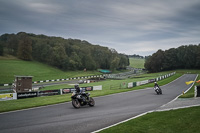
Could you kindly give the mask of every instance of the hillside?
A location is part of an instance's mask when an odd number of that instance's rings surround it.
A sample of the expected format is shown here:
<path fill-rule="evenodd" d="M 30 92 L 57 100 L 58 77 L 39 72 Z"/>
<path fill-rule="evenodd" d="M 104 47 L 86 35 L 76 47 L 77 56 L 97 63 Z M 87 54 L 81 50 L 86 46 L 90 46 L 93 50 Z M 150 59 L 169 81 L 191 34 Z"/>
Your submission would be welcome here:
<path fill-rule="evenodd" d="M 35 61 L 25 61 L 14 58 L 9 58 L 1 57 L 0 55 L 0 84 L 8 83 L 12 83 L 14 79 L 14 75 L 25 75 L 34 76 L 33 79 L 33 81 L 47 80 L 56 79 L 68 78 L 73 77 L 83 76 L 96 75 L 101 73 L 94 71 L 89 71 L 85 72 L 81 71 L 62 71 L 58 69 L 45 64 L 40 63 Z"/>
<path fill-rule="evenodd" d="M 113 70 L 125 68 L 128 64 L 128 56 L 123 54 L 119 54 L 115 49 L 110 48 L 92 44 L 84 40 L 74 39 L 68 38 L 70 39 L 66 39 L 59 37 L 54 37 L 42 35 L 38 35 L 22 32 L 15 34 L 4 34 L 0 36 L 0 55 L 12 55 L 20 59 L 27 61 L 32 61 L 32 60 L 36 61 L 53 66 L 62 70 L 82 70 L 86 68 L 87 70 L 108 69 Z"/>
<path fill-rule="evenodd" d="M 144 68 L 145 59 L 139 58 L 129 58 L 130 65 L 129 66 L 136 68 Z"/>

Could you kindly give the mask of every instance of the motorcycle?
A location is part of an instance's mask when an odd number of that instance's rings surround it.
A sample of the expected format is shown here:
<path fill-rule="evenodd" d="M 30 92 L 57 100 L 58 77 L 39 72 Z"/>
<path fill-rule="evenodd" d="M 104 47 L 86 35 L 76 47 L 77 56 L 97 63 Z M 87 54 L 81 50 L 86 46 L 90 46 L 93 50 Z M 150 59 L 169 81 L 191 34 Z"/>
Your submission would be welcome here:
<path fill-rule="evenodd" d="M 73 107 L 77 109 L 81 107 L 81 106 L 88 105 L 91 107 L 93 107 L 95 104 L 95 102 L 93 98 L 88 96 L 90 96 L 90 93 L 80 92 L 82 93 L 73 92 L 71 97 L 72 101 L 72 103 Z"/>
<path fill-rule="evenodd" d="M 155 91 L 158 95 L 163 93 L 162 92 L 162 91 L 160 87 L 156 86 L 154 88 Z"/>

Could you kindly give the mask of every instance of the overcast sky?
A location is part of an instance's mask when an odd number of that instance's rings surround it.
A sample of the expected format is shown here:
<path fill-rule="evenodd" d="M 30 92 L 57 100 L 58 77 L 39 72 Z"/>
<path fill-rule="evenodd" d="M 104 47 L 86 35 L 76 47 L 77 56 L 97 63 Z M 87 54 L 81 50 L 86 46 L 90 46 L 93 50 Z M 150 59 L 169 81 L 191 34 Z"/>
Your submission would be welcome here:
<path fill-rule="evenodd" d="M 165 50 L 171 48 L 176 48 L 182 45 L 195 44 L 200 44 L 200 0 L 0 0 L 0 35 L 7 33 L 17 33 L 22 31 L 27 33 L 42 34 L 50 36 L 57 36 L 65 38 L 69 38 L 85 40 L 91 43 L 112 48 L 118 51 L 118 53 L 133 54 L 138 54 L 144 56 L 153 54 L 159 49 Z"/>

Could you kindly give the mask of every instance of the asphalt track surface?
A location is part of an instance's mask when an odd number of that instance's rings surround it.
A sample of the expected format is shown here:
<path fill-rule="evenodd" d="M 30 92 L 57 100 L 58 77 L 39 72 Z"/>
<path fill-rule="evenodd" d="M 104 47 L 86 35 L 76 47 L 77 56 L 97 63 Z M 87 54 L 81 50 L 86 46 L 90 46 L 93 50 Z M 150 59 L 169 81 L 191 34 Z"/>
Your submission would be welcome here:
<path fill-rule="evenodd" d="M 171 83 L 161 87 L 164 95 L 156 95 L 155 91 L 152 88 L 116 94 L 94 98 L 96 105 L 93 107 L 86 106 L 79 109 L 73 109 L 71 102 L 43 107 L 5 113 L 0 113 L 0 133 L 85 133 L 92 132 L 111 125 L 149 111 L 156 109 L 165 104 L 169 102 L 175 98 L 190 87 L 190 85 L 186 85 L 185 81 L 195 80 L 197 75 L 193 74 L 186 74 Z"/>

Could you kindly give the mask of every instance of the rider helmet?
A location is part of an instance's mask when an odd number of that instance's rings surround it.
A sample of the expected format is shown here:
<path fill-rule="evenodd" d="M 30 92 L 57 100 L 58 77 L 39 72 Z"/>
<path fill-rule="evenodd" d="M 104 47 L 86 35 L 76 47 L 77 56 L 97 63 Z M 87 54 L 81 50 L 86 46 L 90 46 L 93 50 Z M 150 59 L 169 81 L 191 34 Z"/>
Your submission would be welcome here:
<path fill-rule="evenodd" d="M 76 84 L 74 86 L 75 89 L 79 88 L 79 86 L 80 85 Z"/>
<path fill-rule="evenodd" d="M 75 84 L 74 87 L 79 94 L 80 90 L 80 89 L 78 84 Z"/>

